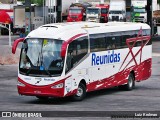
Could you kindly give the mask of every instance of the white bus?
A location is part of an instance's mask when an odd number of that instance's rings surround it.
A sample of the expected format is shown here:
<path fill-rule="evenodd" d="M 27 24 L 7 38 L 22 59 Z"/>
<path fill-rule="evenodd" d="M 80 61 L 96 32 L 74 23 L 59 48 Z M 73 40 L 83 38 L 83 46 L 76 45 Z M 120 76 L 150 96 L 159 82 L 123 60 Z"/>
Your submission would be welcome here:
<path fill-rule="evenodd" d="M 12 52 L 15 53 L 18 42 L 23 42 L 21 50 L 18 74 L 18 92 L 20 95 L 35 96 L 40 99 L 51 97 L 62 97 L 71 96 L 75 100 L 82 100 L 85 96 L 87 92 L 117 86 L 122 89 L 131 90 L 134 88 L 136 80 L 138 82 L 148 79 L 151 75 L 152 53 L 152 44 L 150 38 L 150 28 L 147 24 L 141 23 L 125 23 L 115 22 L 103 23 L 81 22 L 77 22 L 73 23 L 62 23 L 50 24 L 44 25 L 29 33 L 28 37 L 15 40 L 13 45 Z"/>

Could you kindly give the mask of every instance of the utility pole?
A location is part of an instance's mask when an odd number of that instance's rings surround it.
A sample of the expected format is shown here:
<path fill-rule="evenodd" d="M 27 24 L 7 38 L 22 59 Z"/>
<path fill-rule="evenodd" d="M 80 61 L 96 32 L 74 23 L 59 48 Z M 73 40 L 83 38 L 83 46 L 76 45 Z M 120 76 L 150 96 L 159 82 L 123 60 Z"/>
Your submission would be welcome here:
<path fill-rule="evenodd" d="M 147 0 L 147 4 L 146 8 L 147 12 L 147 24 L 150 25 L 151 29 L 151 34 L 152 36 L 154 32 L 153 31 L 154 28 L 153 27 L 152 12 L 152 0 Z"/>
<path fill-rule="evenodd" d="M 25 28 L 26 36 L 31 30 L 31 0 L 25 0 Z"/>

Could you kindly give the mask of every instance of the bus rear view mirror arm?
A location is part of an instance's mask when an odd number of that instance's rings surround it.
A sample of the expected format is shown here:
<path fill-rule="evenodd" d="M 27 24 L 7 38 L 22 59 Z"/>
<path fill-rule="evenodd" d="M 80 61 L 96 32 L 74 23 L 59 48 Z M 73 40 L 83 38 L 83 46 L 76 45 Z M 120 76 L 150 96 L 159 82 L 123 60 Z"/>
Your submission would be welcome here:
<path fill-rule="evenodd" d="M 12 53 L 15 54 L 17 48 L 17 44 L 18 46 L 19 42 L 23 42 L 25 38 L 21 38 L 14 40 L 14 42 L 12 48 Z"/>

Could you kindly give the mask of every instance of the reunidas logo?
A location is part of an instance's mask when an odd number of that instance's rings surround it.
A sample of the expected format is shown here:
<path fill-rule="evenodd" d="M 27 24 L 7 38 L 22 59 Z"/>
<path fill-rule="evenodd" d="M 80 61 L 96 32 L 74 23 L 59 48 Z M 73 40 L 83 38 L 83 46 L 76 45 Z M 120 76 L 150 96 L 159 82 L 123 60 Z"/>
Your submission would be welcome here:
<path fill-rule="evenodd" d="M 108 53 L 109 54 L 98 56 L 100 55 L 96 55 L 96 53 L 92 53 L 92 66 L 99 65 L 107 64 L 111 63 L 115 63 L 120 62 L 120 53 L 114 53 L 114 51 L 111 52 L 111 54 L 109 50 Z"/>

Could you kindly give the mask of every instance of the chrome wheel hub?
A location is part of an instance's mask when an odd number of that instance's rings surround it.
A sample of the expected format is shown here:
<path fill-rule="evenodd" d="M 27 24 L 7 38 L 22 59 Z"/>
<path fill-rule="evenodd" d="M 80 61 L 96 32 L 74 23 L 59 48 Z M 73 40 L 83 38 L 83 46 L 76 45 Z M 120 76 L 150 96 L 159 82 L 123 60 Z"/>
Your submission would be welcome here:
<path fill-rule="evenodd" d="M 78 87 L 77 94 L 75 94 L 79 97 L 83 95 L 83 89 L 80 87 Z"/>

